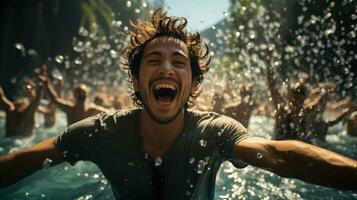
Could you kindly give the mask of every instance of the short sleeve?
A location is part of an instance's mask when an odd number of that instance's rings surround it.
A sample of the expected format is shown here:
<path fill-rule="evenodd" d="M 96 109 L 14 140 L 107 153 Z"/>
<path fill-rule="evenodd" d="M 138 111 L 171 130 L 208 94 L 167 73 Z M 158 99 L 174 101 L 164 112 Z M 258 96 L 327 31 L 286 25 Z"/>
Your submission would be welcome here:
<path fill-rule="evenodd" d="M 233 153 L 234 146 L 238 143 L 247 138 L 252 137 L 252 135 L 248 133 L 247 129 L 239 122 L 229 117 L 225 116 L 221 116 L 213 120 L 213 122 L 218 129 L 219 127 L 218 134 L 219 148 L 221 156 L 226 160 L 229 160 L 234 166 L 238 168 L 242 168 L 246 166 L 247 165 L 243 162 L 237 159 L 233 159 L 232 155 Z"/>
<path fill-rule="evenodd" d="M 78 122 L 71 125 L 60 135 L 56 138 L 55 143 L 56 148 L 62 153 L 63 159 L 73 165 L 80 160 L 91 160 L 91 153 L 94 142 L 98 142 L 97 136 L 99 131 L 98 126 L 96 123 L 96 117 L 91 117 Z"/>

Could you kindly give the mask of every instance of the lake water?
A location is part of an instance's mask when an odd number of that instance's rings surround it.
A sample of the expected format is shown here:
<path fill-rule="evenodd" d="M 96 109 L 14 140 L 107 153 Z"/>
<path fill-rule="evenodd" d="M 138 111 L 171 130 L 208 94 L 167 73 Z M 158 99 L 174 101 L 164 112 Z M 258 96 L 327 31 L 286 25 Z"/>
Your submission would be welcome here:
<path fill-rule="evenodd" d="M 78 162 L 74 167 L 66 163 L 41 170 L 13 185 L 0 190 L 0 199 L 4 200 L 23 199 L 32 200 L 43 199 L 114 199 L 110 185 L 96 166 L 89 162 Z M 344 199 L 346 200 L 357 199 L 357 193 L 339 190 L 317 186 L 293 179 L 281 178 L 273 173 L 250 166 L 239 170 L 235 168 L 228 162 L 223 164 L 217 176 L 216 185 L 215 199 L 270 199 L 274 200 L 279 199 Z M 30 146 L 46 138 L 60 134 L 66 125 L 64 113 L 58 113 L 59 119 L 55 127 L 48 129 L 43 128 L 39 126 L 36 129 L 37 134 L 29 138 L 5 138 L 3 129 L 4 125 L 4 117 L 0 117 L 0 155 Z M 357 159 L 357 139 L 347 135 L 341 123 L 330 129 L 326 143 L 322 145 L 327 148 Z M 269 138 L 273 130 L 273 120 L 262 116 L 253 116 L 249 126 L 249 130 L 257 135 Z M 38 123 L 42 125 L 42 118 L 38 116 Z"/>

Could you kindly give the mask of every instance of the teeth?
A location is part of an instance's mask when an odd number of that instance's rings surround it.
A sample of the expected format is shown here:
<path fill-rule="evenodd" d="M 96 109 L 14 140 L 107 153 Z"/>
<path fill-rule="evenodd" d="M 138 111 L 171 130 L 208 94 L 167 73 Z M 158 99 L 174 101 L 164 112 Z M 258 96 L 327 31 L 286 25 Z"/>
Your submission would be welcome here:
<path fill-rule="evenodd" d="M 174 90 L 176 90 L 175 85 L 171 84 L 167 84 L 163 83 L 161 84 L 157 84 L 154 89 L 157 90 L 163 88 L 168 88 Z"/>

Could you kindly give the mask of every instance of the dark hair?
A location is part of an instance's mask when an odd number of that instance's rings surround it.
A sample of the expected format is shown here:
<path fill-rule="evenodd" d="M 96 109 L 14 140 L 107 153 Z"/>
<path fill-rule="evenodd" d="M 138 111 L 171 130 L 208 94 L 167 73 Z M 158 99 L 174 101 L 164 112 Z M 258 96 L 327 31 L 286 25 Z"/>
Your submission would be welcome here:
<path fill-rule="evenodd" d="M 199 95 L 200 91 L 198 87 L 202 82 L 204 78 L 204 74 L 209 70 L 210 56 L 208 46 L 201 38 L 200 34 L 196 32 L 191 33 L 186 30 L 187 19 L 183 17 L 166 16 L 167 12 L 160 8 L 153 13 L 151 21 L 144 21 L 138 20 L 136 23 L 130 22 L 133 29 L 129 34 L 130 38 L 130 43 L 123 51 L 124 69 L 126 69 L 129 77 L 129 82 L 133 83 L 133 78 L 139 78 L 139 72 L 140 64 L 143 54 L 144 49 L 149 42 L 158 37 L 167 36 L 177 38 L 186 44 L 189 52 L 189 56 L 191 64 L 194 88 L 191 92 L 190 97 L 185 107 L 190 107 L 194 105 L 194 99 Z M 138 106 L 142 106 L 142 99 L 139 92 L 134 92 L 131 96 L 134 102 Z"/>

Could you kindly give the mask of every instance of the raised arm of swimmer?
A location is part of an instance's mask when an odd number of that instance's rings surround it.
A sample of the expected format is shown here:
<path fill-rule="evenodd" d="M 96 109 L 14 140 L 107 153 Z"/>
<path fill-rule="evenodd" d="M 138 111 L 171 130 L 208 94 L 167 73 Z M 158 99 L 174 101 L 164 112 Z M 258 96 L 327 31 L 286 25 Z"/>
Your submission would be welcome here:
<path fill-rule="evenodd" d="M 0 108 L 6 111 L 11 111 L 15 109 L 15 107 L 13 103 L 8 99 L 7 98 L 5 95 L 5 94 L 1 86 L 0 87 Z"/>
<path fill-rule="evenodd" d="M 266 61 L 267 69 L 267 77 L 268 87 L 271 94 L 272 100 L 275 108 L 277 109 L 278 105 L 284 102 L 284 100 L 280 93 L 279 92 L 276 85 L 276 81 L 274 78 L 274 72 L 271 66 L 271 57 L 272 52 L 268 50 Z"/>
<path fill-rule="evenodd" d="M 42 80 L 42 81 L 45 85 L 52 99 L 61 109 L 65 111 L 69 110 L 72 106 L 71 103 L 60 97 L 55 90 L 50 82 L 47 77 L 44 77 Z"/>
<path fill-rule="evenodd" d="M 0 188 L 8 186 L 43 168 L 43 164 L 46 159 L 50 159 L 53 165 L 63 162 L 61 155 L 56 149 L 54 144 L 55 138 L 50 138 L 38 144 L 26 149 L 16 152 L 0 157 Z"/>
<path fill-rule="evenodd" d="M 298 141 L 289 140 L 281 141 L 277 141 L 254 137 L 243 140 L 235 145 L 234 156 L 244 161 L 249 164 L 272 171 L 282 177 L 295 178 L 308 182 L 324 186 L 342 189 L 357 191 L 357 161 L 319 147 Z"/>
<path fill-rule="evenodd" d="M 345 118 L 350 112 L 350 108 L 345 108 L 335 119 L 328 121 L 327 120 L 327 125 L 329 126 L 333 126 L 335 125 Z"/>

